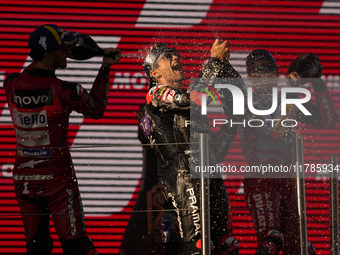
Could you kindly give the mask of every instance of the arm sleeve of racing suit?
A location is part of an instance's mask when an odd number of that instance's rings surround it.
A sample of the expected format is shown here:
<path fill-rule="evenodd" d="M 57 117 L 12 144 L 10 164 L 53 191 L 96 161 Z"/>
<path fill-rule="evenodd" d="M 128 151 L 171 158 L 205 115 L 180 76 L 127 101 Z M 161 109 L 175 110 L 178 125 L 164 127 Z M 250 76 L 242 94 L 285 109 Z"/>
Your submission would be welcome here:
<path fill-rule="evenodd" d="M 333 127 L 338 124 L 339 118 L 339 114 L 336 108 L 331 94 L 324 82 L 320 77 L 316 79 L 312 79 L 312 85 L 314 90 L 316 94 L 316 98 L 317 106 L 311 103 L 307 103 L 303 104 L 306 109 L 312 114 L 310 115 L 304 115 L 299 109 L 296 116 L 296 120 L 301 123 L 313 126 L 326 128 Z"/>
<path fill-rule="evenodd" d="M 102 111 L 101 116 L 105 110 L 107 106 L 108 101 L 109 81 L 110 77 L 109 75 L 110 69 L 103 66 L 102 66 L 98 73 L 91 90 L 90 92 L 90 96 L 95 100 L 96 100 L 99 108 L 99 111 Z"/>
<path fill-rule="evenodd" d="M 149 90 L 147 94 L 146 99 L 148 107 L 152 112 L 156 109 L 159 111 L 164 111 L 185 110 L 190 109 L 190 95 L 187 90 L 183 89 L 175 89 L 170 86 L 161 85 L 155 86 Z"/>
<path fill-rule="evenodd" d="M 218 78 L 230 78 L 235 82 L 234 78 L 241 80 L 242 84 L 238 80 L 237 86 L 241 87 L 244 91 L 244 84 L 240 78 L 240 76 L 236 70 L 230 65 L 228 61 L 220 61 L 219 59 L 211 57 L 201 73 L 194 83 L 190 89 L 190 94 L 187 90 L 181 89 L 175 90 L 169 86 L 155 86 L 151 89 L 149 91 L 146 97 L 148 105 L 166 110 L 174 110 L 189 109 L 191 101 L 200 106 L 201 104 L 201 95 L 206 93 L 204 91 L 198 88 L 205 88 L 210 91 L 216 92 L 211 89 L 213 89 L 212 85 L 216 82 Z M 224 97 L 224 91 L 221 91 L 222 97 L 227 99 L 226 100 L 230 105 L 231 92 L 228 96 L 230 97 Z M 224 106 L 223 99 L 222 101 Z M 228 109 L 230 108 L 228 105 Z"/>
<path fill-rule="evenodd" d="M 237 119 L 233 115 L 233 101 L 234 99 L 232 94 L 229 90 L 225 89 L 218 89 L 218 93 L 220 94 L 221 100 L 223 104 L 223 109 L 227 120 L 230 124 L 224 124 L 218 132 L 213 134 L 212 140 L 213 139 L 212 143 L 210 147 L 210 151 L 217 161 L 217 163 L 224 161 L 227 154 L 234 140 L 237 133 L 237 125 L 231 125 L 230 122 Z M 221 75 L 222 80 L 224 84 L 231 84 L 237 87 L 242 90 L 243 93 L 246 97 L 246 88 L 243 80 L 238 72 L 231 65 L 228 60 L 223 60 L 223 71 Z M 246 100 L 245 101 L 244 109 L 247 109 Z"/>
<path fill-rule="evenodd" d="M 198 105 L 201 99 L 200 90 L 196 88 L 205 88 L 211 91 L 214 84 L 219 81 L 225 84 L 233 84 L 242 90 L 245 96 L 245 85 L 240 75 L 227 60 L 222 61 L 216 58 L 211 57 L 196 81 L 196 87 L 191 93 L 195 95 L 191 97 L 196 99 Z M 233 142 L 236 135 L 237 129 L 236 125 L 232 126 L 225 124 L 217 131 L 212 134 L 210 148 L 210 152 L 218 163 L 224 160 L 227 154 L 229 149 Z M 233 118 L 232 114 L 233 112 L 233 98 L 231 92 L 226 89 L 218 89 L 214 91 L 221 99 L 224 112 L 228 122 Z"/>
<path fill-rule="evenodd" d="M 83 114 L 84 116 L 89 117 L 94 119 L 98 119 L 103 116 L 105 110 L 107 105 L 109 86 L 109 68 L 101 67 L 95 80 L 91 90 L 89 94 L 80 84 L 63 81 L 62 84 L 62 88 L 65 93 L 71 109 Z"/>
<path fill-rule="evenodd" d="M 189 90 L 192 90 L 191 95 L 191 99 L 198 105 L 200 105 L 202 92 L 202 89 L 206 89 L 215 94 L 219 96 L 222 102 L 222 106 L 224 110 L 224 112 L 228 119 L 233 118 L 233 97 L 231 92 L 227 89 L 214 89 L 213 85 L 218 82 L 225 84 L 230 84 L 234 85 L 240 89 L 243 93 L 243 95 L 246 95 L 246 88 L 244 83 L 240 75 L 231 65 L 228 60 L 222 61 L 216 58 L 210 57 L 208 62 L 199 76 Z M 208 96 L 208 105 L 211 101 L 211 98 Z M 245 101 L 245 110 L 246 108 L 246 99 Z"/>

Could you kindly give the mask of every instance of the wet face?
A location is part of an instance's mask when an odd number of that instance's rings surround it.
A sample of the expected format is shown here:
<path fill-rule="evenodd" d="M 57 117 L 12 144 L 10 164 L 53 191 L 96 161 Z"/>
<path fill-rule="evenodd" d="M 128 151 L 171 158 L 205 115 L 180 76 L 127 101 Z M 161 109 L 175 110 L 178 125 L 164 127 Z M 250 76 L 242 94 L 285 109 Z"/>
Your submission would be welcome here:
<path fill-rule="evenodd" d="M 254 88 L 259 89 L 265 89 L 263 90 L 270 89 L 277 84 L 269 83 L 270 79 L 267 83 L 265 79 L 269 79 L 278 78 L 279 74 L 277 65 L 271 61 L 270 61 L 266 59 L 262 59 L 252 64 L 250 68 L 250 72 L 248 72 L 248 78 L 252 81 L 253 85 Z"/>
<path fill-rule="evenodd" d="M 50 52 L 50 55 L 53 62 L 53 66 L 55 69 L 60 68 L 65 68 L 67 65 L 67 56 L 71 54 L 71 50 L 68 48 L 64 48 L 62 49 L 58 49 Z"/>
<path fill-rule="evenodd" d="M 151 75 L 155 77 L 158 81 L 161 84 L 165 85 L 169 85 L 175 88 L 179 88 L 181 87 L 181 83 L 185 78 L 185 77 L 180 60 L 180 55 L 175 53 L 168 52 L 164 52 L 159 58 L 156 63 L 156 67 L 151 73 Z"/>

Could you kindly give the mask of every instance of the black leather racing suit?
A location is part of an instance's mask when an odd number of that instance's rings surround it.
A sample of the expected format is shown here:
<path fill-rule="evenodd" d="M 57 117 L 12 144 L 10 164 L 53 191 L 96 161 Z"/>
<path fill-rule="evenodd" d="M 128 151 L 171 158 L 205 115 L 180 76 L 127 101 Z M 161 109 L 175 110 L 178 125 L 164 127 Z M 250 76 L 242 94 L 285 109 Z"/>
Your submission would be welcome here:
<path fill-rule="evenodd" d="M 193 243 L 200 238 L 201 226 L 199 204 L 200 199 L 199 194 L 199 179 L 192 178 L 190 174 L 190 164 L 197 159 L 197 154 L 190 153 L 190 107 L 198 106 L 190 101 L 190 92 L 185 89 L 174 89 L 170 86 L 166 85 L 158 85 L 150 89 L 146 97 L 147 102 L 140 109 L 137 114 L 141 130 L 148 139 L 151 146 L 161 159 L 165 169 L 162 179 L 165 198 L 171 200 L 177 211 L 180 234 L 184 242 Z M 228 196 L 223 180 L 220 176 L 219 178 L 210 179 L 210 195 L 211 223 L 211 233 L 212 241 L 216 244 L 218 238 L 232 232 L 231 217 L 231 211 L 229 207 Z M 221 77 L 232 77 L 237 78 L 239 75 L 228 62 L 223 62 L 215 58 L 210 58 L 200 76 L 199 82 L 195 84 L 202 87 L 205 84 L 213 85 L 215 79 Z M 224 127 L 217 136 L 222 145 L 215 152 L 216 159 L 223 160 L 236 134 L 236 128 L 228 128 L 227 124 L 222 126 Z M 195 123 L 200 125 L 194 125 L 195 132 L 200 133 L 208 133 L 212 135 L 209 128 L 209 121 L 206 117 L 198 114 Z M 232 104 L 231 95 L 221 95 L 220 93 L 225 111 L 229 111 Z M 197 93 L 203 91 L 194 89 L 191 93 L 191 98 L 193 101 L 193 94 L 197 95 Z M 243 83 L 239 85 L 243 89 Z M 199 99 L 194 101 L 199 103 Z"/>

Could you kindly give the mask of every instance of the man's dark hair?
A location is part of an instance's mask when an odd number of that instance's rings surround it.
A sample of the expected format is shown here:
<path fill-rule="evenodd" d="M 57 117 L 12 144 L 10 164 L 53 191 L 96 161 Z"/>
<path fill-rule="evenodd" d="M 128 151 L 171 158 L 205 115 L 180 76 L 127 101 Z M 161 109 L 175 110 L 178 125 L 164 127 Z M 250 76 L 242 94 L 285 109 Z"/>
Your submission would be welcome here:
<path fill-rule="evenodd" d="M 37 53 L 35 54 L 29 54 L 29 55 L 32 59 L 34 62 L 39 62 L 37 61 L 41 62 L 42 61 L 44 57 L 44 53 Z"/>
<path fill-rule="evenodd" d="M 150 73 L 149 82 L 149 89 L 150 89 L 155 86 L 157 85 L 157 81 L 155 77 L 151 76 L 151 75 Z M 159 64 L 157 63 L 152 67 L 154 68 L 150 71 L 157 69 L 159 66 Z"/>

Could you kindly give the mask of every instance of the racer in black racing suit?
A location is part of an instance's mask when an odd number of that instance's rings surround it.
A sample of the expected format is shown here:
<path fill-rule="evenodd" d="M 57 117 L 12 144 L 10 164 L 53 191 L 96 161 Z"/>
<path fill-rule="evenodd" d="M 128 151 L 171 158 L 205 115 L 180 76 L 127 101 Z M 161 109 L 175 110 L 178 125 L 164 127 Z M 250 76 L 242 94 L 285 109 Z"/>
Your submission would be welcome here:
<path fill-rule="evenodd" d="M 184 245 L 182 249 L 185 254 L 201 254 L 201 215 L 199 207 L 199 179 L 192 178 L 190 174 L 190 164 L 197 160 L 197 153 L 191 153 L 190 142 L 190 107 L 196 107 L 191 101 L 196 102 L 198 108 L 200 103 L 199 90 L 190 91 L 180 87 L 184 76 L 178 53 L 174 52 L 176 48 L 169 48 L 164 44 L 157 44 L 149 53 L 143 65 L 151 84 L 158 83 L 148 91 L 145 105 L 138 111 L 137 116 L 144 135 L 148 139 L 151 146 L 161 159 L 165 169 L 162 179 L 165 198 L 171 201 L 176 209 L 180 234 Z M 211 237 L 217 254 L 238 254 L 238 242 L 232 235 L 231 212 L 227 192 L 222 177 L 210 179 Z M 211 51 L 212 55 L 201 74 L 198 84 L 211 83 L 218 77 L 240 77 L 225 58 L 229 56 L 229 50 L 226 46 L 226 42 L 222 43 L 216 39 Z M 217 160 L 223 160 L 236 134 L 236 128 L 229 129 L 225 124 L 225 129 L 220 131 L 216 136 L 222 145 L 215 153 Z M 191 127 L 198 133 L 210 133 L 209 121 L 205 116 L 197 116 L 195 126 L 191 119 Z M 226 103 L 228 97 L 221 95 Z"/>

